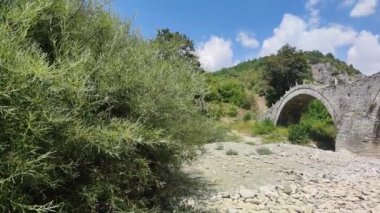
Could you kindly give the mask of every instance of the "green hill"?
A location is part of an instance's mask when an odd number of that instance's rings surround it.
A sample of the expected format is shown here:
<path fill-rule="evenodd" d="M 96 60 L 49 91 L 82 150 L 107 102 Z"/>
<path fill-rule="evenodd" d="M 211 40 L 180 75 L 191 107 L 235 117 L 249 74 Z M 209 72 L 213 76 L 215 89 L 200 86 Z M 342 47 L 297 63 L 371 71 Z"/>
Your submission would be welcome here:
<path fill-rule="evenodd" d="M 210 94 L 205 99 L 213 104 L 227 103 L 242 108 L 254 110 L 256 104 L 253 97 L 261 96 L 265 97 L 267 106 L 271 106 L 291 87 L 297 83 L 312 82 L 313 78 L 311 70 L 312 65 L 319 64 L 328 64 L 332 67 L 332 71 L 331 75 L 337 75 L 341 74 L 353 76 L 361 73 L 351 65 L 334 57 L 331 53 L 323 54 L 318 51 L 304 51 L 298 50 L 288 45 L 286 45 L 276 54 L 243 62 L 233 67 L 222 69 L 209 75 Z"/>

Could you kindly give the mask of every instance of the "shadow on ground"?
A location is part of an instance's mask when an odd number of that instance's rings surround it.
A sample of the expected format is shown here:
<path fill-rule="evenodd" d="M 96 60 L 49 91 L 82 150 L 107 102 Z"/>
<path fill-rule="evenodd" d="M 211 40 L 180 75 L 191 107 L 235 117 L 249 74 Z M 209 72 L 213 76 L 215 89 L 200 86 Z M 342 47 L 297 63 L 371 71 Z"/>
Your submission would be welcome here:
<path fill-rule="evenodd" d="M 163 191 L 160 196 L 162 197 L 161 204 L 163 212 L 192 212 L 196 211 L 192 209 L 194 205 L 196 200 L 202 200 L 208 197 L 215 192 L 214 185 L 204 178 L 203 178 L 201 173 L 196 173 L 192 172 L 191 174 L 186 172 L 180 171 L 173 175 Z"/>

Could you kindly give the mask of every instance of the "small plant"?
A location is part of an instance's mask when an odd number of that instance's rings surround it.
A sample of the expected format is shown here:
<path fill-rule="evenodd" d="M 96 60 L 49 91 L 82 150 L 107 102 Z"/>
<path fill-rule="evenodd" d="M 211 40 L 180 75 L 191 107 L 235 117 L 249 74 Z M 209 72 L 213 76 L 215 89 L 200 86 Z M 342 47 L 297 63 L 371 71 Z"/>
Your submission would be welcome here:
<path fill-rule="evenodd" d="M 369 107 L 369 111 L 370 113 L 374 111 L 372 110 L 374 110 L 376 106 L 376 102 L 372 102 L 374 103 L 371 103 Z"/>
<path fill-rule="evenodd" d="M 272 121 L 271 121 L 268 119 L 267 119 L 263 121 L 259 121 L 255 123 L 252 127 L 252 131 L 253 135 L 260 135 L 267 134 L 273 132 L 276 128 Z"/>
<path fill-rule="evenodd" d="M 257 144 L 251 141 L 247 142 L 246 143 L 246 144 L 251 145 L 255 145 Z"/>
<path fill-rule="evenodd" d="M 288 132 L 289 130 L 289 134 L 288 138 L 291 143 L 296 144 L 306 144 L 308 141 L 309 133 L 308 135 L 308 130 L 306 126 L 301 124 L 290 125 Z"/>
<path fill-rule="evenodd" d="M 231 117 L 236 117 L 238 114 L 238 108 L 235 106 L 230 106 L 228 110 L 227 115 Z"/>
<path fill-rule="evenodd" d="M 225 147 L 221 144 L 220 144 L 214 149 L 219 150 L 223 150 L 224 148 Z"/>
<path fill-rule="evenodd" d="M 252 119 L 252 114 L 249 112 L 247 112 L 243 117 L 243 121 L 248 121 Z"/>
<path fill-rule="evenodd" d="M 223 106 L 220 104 L 210 103 L 208 110 L 208 116 L 213 118 L 217 120 L 221 117 L 223 116 Z"/>
<path fill-rule="evenodd" d="M 271 149 L 264 147 L 260 147 L 262 148 L 257 148 L 256 151 L 259 155 L 270 155 L 274 153 L 270 150 Z"/>
<path fill-rule="evenodd" d="M 238 152 L 234 150 L 230 149 L 227 151 L 226 150 L 226 155 L 238 155 Z"/>

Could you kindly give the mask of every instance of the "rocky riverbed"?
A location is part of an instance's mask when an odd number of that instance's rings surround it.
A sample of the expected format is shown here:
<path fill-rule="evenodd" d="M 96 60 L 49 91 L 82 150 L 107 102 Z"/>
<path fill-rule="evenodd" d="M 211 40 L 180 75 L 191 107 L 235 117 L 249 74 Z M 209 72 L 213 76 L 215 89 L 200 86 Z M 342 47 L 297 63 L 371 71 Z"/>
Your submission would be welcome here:
<path fill-rule="evenodd" d="M 307 213 L 316 212 L 365 212 L 380 213 L 380 159 L 358 156 L 347 151 L 337 152 L 327 151 L 306 147 L 287 144 L 277 144 L 255 145 L 244 143 L 225 142 L 208 144 L 204 147 L 204 151 L 195 163 L 184 167 L 184 172 L 194 178 L 201 179 L 207 183 L 208 192 L 201 196 L 188 196 L 182 200 L 181 204 L 186 206 L 194 212 L 225 212 L 229 213 L 260 212 L 303 212 Z"/>

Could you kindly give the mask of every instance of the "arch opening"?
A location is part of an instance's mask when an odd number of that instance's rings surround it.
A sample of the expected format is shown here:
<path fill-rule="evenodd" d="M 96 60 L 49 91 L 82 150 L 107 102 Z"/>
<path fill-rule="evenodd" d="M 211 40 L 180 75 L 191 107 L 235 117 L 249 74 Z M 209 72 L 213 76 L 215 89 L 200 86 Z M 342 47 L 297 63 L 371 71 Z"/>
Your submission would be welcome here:
<path fill-rule="evenodd" d="M 276 124 L 282 126 L 287 126 L 296 124 L 304 126 L 307 130 L 309 139 L 313 143 L 319 148 L 326 150 L 331 150 L 335 151 L 335 140 L 337 133 L 337 129 L 334 123 L 333 117 L 330 109 L 330 112 L 327 106 L 319 99 L 311 95 L 307 94 L 300 94 L 293 97 L 284 104 L 280 111 L 278 115 Z"/>

